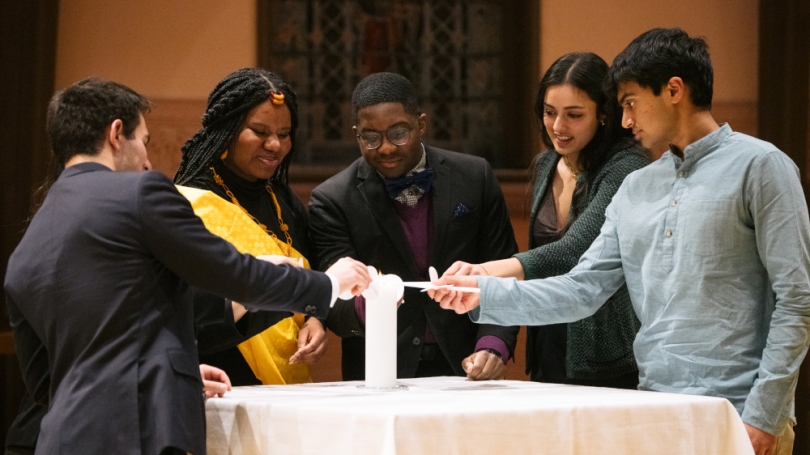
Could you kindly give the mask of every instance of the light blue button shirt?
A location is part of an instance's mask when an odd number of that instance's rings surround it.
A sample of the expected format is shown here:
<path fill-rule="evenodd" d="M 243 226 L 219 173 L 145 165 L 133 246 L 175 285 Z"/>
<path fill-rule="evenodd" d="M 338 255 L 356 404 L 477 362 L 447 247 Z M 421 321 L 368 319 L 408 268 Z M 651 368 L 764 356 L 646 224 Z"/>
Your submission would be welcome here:
<path fill-rule="evenodd" d="M 732 131 L 727 124 L 684 149 L 684 161 L 668 151 L 658 161 L 629 175 L 606 210 L 606 220 L 599 236 L 569 274 L 542 280 L 524 281 L 479 277 L 481 307 L 470 313 L 475 322 L 508 325 L 532 325 L 571 322 L 591 315 L 626 281 L 634 308 L 642 324 L 634 344 L 642 390 L 648 390 L 725 397 L 733 403 L 745 422 L 773 434 L 781 432 L 793 414 L 793 401 L 799 368 L 807 351 L 810 314 L 810 221 L 796 165 L 772 144 Z"/>

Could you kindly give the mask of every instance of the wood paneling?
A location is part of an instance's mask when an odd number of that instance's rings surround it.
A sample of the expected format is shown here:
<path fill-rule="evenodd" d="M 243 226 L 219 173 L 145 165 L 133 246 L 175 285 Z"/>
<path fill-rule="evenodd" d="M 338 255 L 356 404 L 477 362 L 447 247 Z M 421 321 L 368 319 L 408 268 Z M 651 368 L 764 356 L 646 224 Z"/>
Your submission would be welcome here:
<path fill-rule="evenodd" d="M 729 102 L 713 102 L 712 113 L 715 119 L 720 123 L 728 123 L 732 130 L 753 136 L 757 136 L 758 126 L 757 102 L 739 101 L 733 101 Z"/>
<path fill-rule="evenodd" d="M 0 1 L 0 54 L 0 124 L 0 154 L 2 158 L 0 169 L 0 258 L 0 276 L 5 277 L 7 260 L 22 236 L 28 213 L 31 194 L 45 176 L 48 147 L 45 138 L 45 113 L 47 104 L 53 92 L 56 45 L 56 26 L 58 18 L 58 0 L 34 0 L 30 1 Z M 20 398 L 24 390 L 16 357 L 0 354 L 0 446 L 4 446 L 7 429 L 17 412 Z M 8 330 L 7 314 L 4 303 L 0 315 L 0 331 Z"/>
<path fill-rule="evenodd" d="M 4 332 L 0 332 L 0 356 L 14 355 L 16 353 L 12 334 L 9 330 Z"/>
<path fill-rule="evenodd" d="M 206 107 L 206 100 L 181 100 L 153 99 L 151 112 L 144 117 L 150 134 L 150 142 L 148 148 L 148 156 L 153 168 L 162 172 L 172 179 L 181 161 L 181 148 L 201 127 L 201 119 Z"/>
<path fill-rule="evenodd" d="M 806 0 L 760 0 L 760 45 L 758 131 L 760 138 L 773 143 L 793 159 L 798 166 L 806 199 L 810 194 L 810 140 L 806 133 L 810 120 L 810 92 L 810 3 Z M 794 454 L 810 454 L 810 362 L 806 357 L 801 368 L 796 391 L 796 413 L 797 421 Z"/>

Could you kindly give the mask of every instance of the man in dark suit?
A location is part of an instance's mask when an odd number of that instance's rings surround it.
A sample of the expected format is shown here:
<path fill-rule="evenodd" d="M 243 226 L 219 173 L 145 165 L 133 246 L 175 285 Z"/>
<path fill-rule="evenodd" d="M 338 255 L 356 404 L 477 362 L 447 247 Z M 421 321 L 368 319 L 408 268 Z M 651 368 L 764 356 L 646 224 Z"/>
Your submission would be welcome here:
<path fill-rule="evenodd" d="M 231 298 L 249 308 L 302 312 L 323 318 L 341 290 L 358 293 L 369 283 L 365 266 L 350 259 L 341 260 L 325 274 L 263 262 L 237 252 L 230 244 L 208 232 L 170 180 L 158 172 L 137 172 L 149 167 L 145 149 L 150 138 L 142 114 L 148 111 L 149 101 L 125 86 L 97 79 L 84 80 L 54 95 L 48 110 L 48 131 L 52 147 L 55 173 L 53 183 L 10 260 L 4 286 L 16 347 L 27 389 L 37 403 L 50 403 L 42 423 L 36 453 L 127 454 L 205 453 L 203 390 L 194 339 L 193 311 L 189 284 Z"/>
<path fill-rule="evenodd" d="M 356 134 L 362 155 L 349 167 L 317 187 L 312 193 L 309 207 L 312 242 L 321 270 L 345 255 L 376 267 L 386 274 L 396 274 L 406 281 L 428 280 L 428 267 L 432 265 L 441 273 L 455 261 L 467 258 L 484 261 L 509 257 L 518 251 L 502 193 L 490 167 L 484 159 L 425 146 L 420 142 L 427 125 L 426 114 L 420 112 L 415 89 L 405 77 L 391 73 L 375 73 L 362 80 L 355 89 L 352 100 Z M 399 378 L 457 375 L 478 379 L 504 378 L 506 362 L 512 355 L 518 329 L 474 324 L 469 319 L 445 311 L 417 289 L 406 288 L 404 302 L 398 310 L 397 370 Z M 364 299 L 360 296 L 353 301 L 338 302 L 328 316 L 327 326 L 342 338 L 342 371 L 344 380 L 362 380 L 365 374 Z"/>

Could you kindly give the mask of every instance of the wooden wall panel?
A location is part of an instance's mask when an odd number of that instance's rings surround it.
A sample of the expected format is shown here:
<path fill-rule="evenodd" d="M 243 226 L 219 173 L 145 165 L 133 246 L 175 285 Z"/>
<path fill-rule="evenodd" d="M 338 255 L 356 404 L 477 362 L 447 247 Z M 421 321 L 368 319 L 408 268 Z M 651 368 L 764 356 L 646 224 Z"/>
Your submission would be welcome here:
<path fill-rule="evenodd" d="M 53 92 L 56 48 L 56 25 L 58 18 L 58 0 L 36 0 L 24 2 L 6 1 L 0 2 L 0 50 L 0 131 L 0 154 L 3 163 L 0 169 L 0 277 L 5 277 L 7 261 L 22 235 L 27 217 L 32 192 L 45 176 L 48 148 L 45 138 L 45 113 L 47 104 Z M 7 429 L 17 412 L 20 398 L 24 390 L 16 357 L 0 353 L 0 446 L 4 446 Z M 0 332 L 9 329 L 4 303 L 0 315 Z M 8 349 L 8 339 L 4 338 L 3 345 Z"/>
<path fill-rule="evenodd" d="M 148 156 L 153 168 L 166 174 L 169 178 L 173 177 L 181 161 L 181 148 L 201 127 L 201 119 L 206 107 L 206 100 L 184 100 L 152 99 L 152 110 L 145 117 L 150 136 L 150 142 L 148 146 Z"/>
<path fill-rule="evenodd" d="M 760 44 L 758 129 L 760 138 L 773 143 L 793 159 L 799 168 L 806 199 L 810 194 L 810 139 L 806 133 L 810 120 L 810 9 L 808 0 L 760 0 Z M 810 362 L 805 358 L 799 376 L 796 392 L 796 440 L 794 454 L 810 454 Z"/>

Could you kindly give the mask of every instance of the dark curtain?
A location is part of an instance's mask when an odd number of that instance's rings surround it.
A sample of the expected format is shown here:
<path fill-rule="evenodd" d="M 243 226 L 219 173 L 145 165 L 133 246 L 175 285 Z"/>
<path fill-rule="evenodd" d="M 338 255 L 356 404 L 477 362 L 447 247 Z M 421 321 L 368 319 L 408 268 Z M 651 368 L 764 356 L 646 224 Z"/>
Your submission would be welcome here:
<path fill-rule="evenodd" d="M 799 168 L 806 199 L 810 194 L 810 180 L 808 176 L 808 131 L 810 120 L 808 115 L 810 75 L 810 3 L 806 0 L 760 0 L 759 92 L 758 129 L 760 138 L 773 143 L 791 157 Z M 801 369 L 796 394 L 796 415 L 798 422 L 795 428 L 796 436 L 794 454 L 810 454 L 810 363 L 806 358 Z"/>
<path fill-rule="evenodd" d="M 4 278 L 9 256 L 21 237 L 27 215 L 32 192 L 45 175 L 48 147 L 45 135 L 45 119 L 47 103 L 54 89 L 56 44 L 59 0 L 0 0 L 0 84 L 0 175 L 0 269 Z M 0 352 L 0 440 L 4 447 L 7 428 L 17 412 L 23 388 L 16 356 L 8 352 Z M 9 331 L 7 310 L 4 304 L 0 314 L 0 332 Z"/>

